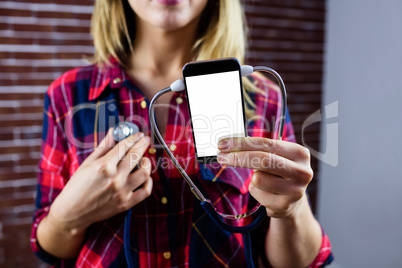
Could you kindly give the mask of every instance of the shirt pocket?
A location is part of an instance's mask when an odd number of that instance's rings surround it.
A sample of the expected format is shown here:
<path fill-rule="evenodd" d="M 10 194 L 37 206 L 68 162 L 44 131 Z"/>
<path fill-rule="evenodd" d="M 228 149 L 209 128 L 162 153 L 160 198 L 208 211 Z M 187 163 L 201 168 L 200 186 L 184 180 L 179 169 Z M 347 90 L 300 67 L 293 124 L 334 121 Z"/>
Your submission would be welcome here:
<path fill-rule="evenodd" d="M 238 191 L 239 194 L 244 194 L 248 193 L 248 187 L 250 183 L 253 174 L 253 170 L 244 168 L 240 168 L 224 165 L 217 163 L 211 164 L 199 164 L 200 173 L 201 179 L 207 181 L 217 183 L 225 184 L 229 185 Z"/>
<path fill-rule="evenodd" d="M 253 174 L 253 170 L 242 168 L 237 168 L 229 166 L 223 166 L 218 163 L 205 165 L 199 164 L 198 182 L 201 186 L 201 190 L 214 206 L 217 211 L 224 214 L 237 215 L 243 214 L 248 212 L 258 204 L 250 195 L 248 189 Z"/>

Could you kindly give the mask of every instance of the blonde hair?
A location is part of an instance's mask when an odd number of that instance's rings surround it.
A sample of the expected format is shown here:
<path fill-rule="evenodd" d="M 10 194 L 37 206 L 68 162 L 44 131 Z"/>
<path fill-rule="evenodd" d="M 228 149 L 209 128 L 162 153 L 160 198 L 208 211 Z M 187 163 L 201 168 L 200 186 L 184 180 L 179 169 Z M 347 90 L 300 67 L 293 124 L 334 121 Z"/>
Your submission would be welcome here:
<path fill-rule="evenodd" d="M 201 15 L 197 36 L 197 40 L 194 45 L 193 49 L 195 61 L 229 57 L 236 57 L 243 65 L 246 48 L 246 26 L 244 13 L 239 0 L 209 0 L 206 7 Z M 94 62 L 98 64 L 110 64 L 109 60 L 112 55 L 124 68 L 129 64 L 125 61 L 132 52 L 132 42 L 134 41 L 136 28 L 132 19 L 135 15 L 133 11 L 126 0 L 96 0 L 91 22 L 91 32 L 93 36 L 95 49 Z M 253 109 L 255 105 L 248 93 L 251 92 L 262 92 L 248 79 L 243 79 L 243 82 L 245 90 L 244 95 L 247 103 L 245 111 L 248 118 L 254 115 Z"/>

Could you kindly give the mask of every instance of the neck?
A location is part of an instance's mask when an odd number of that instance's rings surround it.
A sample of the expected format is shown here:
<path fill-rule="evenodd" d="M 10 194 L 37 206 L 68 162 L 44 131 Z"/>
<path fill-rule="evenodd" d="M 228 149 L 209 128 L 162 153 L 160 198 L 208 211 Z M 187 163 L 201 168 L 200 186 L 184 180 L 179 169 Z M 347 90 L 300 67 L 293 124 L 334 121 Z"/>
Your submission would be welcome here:
<path fill-rule="evenodd" d="M 185 63 L 192 60 L 192 48 L 194 44 L 196 36 L 198 21 L 194 21 L 188 25 L 180 29 L 172 31 L 166 31 L 146 23 L 138 19 L 137 22 L 137 26 L 136 39 L 133 45 L 133 52 L 130 58 L 130 70 L 137 72 L 145 72 L 160 76 L 170 76 L 180 71 Z"/>

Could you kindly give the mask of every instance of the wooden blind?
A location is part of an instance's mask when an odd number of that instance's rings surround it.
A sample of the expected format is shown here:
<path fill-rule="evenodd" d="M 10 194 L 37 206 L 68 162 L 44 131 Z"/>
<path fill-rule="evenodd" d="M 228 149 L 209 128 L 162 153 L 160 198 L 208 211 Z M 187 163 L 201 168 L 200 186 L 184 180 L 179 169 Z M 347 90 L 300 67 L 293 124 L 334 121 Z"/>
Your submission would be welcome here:
<path fill-rule="evenodd" d="M 29 243 L 30 227 L 34 210 L 34 198 L 36 187 L 36 172 L 40 151 L 43 111 L 43 96 L 50 83 L 64 72 L 72 68 L 86 64 L 84 58 L 93 54 L 92 40 L 89 34 L 90 19 L 93 8 L 93 0 L 31 0 L 16 0 L 12 1 L 0 0 L 0 195 L 0 267 L 39 267 L 40 262 L 32 255 Z M 325 1 L 317 0 L 243 0 L 249 23 L 249 41 L 248 62 L 254 65 L 267 65 L 273 67 L 283 76 L 289 92 L 289 108 L 299 142 L 301 126 L 308 115 L 320 108 L 321 94 Z M 308 127 L 305 135 L 310 146 L 318 149 L 319 137 L 319 125 Z M 314 205 L 315 195 L 315 183 L 312 183 L 311 192 Z M 313 167 L 317 172 L 317 162 L 313 159 Z"/>

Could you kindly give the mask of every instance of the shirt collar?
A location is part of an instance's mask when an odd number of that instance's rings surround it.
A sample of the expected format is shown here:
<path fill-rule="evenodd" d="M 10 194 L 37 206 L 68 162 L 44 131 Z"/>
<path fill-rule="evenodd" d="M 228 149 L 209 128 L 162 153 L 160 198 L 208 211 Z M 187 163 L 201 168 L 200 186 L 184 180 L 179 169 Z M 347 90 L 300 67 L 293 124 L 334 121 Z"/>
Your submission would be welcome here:
<path fill-rule="evenodd" d="M 97 99 L 105 90 L 108 86 L 112 89 L 116 89 L 121 88 L 123 84 L 127 80 L 129 80 L 124 70 L 115 58 L 110 58 L 110 65 L 96 66 L 95 67 L 92 73 L 91 78 L 89 93 L 89 101 Z M 185 96 L 184 90 L 180 92 L 174 92 L 174 94 L 181 96 Z"/>
<path fill-rule="evenodd" d="M 90 86 L 89 93 L 89 100 L 91 101 L 97 99 L 108 86 L 113 89 L 121 87 L 127 77 L 123 69 L 115 58 L 111 58 L 110 65 L 96 66 L 92 73 Z"/>

